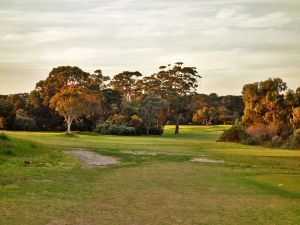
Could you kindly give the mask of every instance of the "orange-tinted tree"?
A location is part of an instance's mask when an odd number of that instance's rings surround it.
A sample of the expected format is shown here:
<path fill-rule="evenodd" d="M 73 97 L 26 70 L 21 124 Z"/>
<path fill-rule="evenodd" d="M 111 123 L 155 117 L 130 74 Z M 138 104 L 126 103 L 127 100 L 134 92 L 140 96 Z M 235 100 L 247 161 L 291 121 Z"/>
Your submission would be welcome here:
<path fill-rule="evenodd" d="M 56 110 L 60 115 L 64 117 L 65 121 L 67 124 L 67 131 L 69 135 L 71 132 L 71 126 L 73 121 L 78 119 L 83 116 L 88 117 L 92 116 L 92 115 L 101 112 L 101 107 L 99 95 L 96 91 L 93 91 L 85 88 L 79 87 L 73 85 L 62 89 L 53 96 L 50 100 L 50 107 Z"/>

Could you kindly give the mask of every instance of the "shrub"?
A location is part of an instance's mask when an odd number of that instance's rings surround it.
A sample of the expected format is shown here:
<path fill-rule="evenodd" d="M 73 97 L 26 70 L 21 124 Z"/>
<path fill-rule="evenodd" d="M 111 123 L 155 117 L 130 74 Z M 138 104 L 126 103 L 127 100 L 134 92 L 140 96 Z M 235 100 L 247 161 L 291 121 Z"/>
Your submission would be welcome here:
<path fill-rule="evenodd" d="M 245 140 L 249 139 L 249 135 L 247 134 L 242 126 L 238 126 L 234 125 L 229 129 L 224 131 L 221 135 L 219 141 L 228 142 L 243 142 L 241 141 Z"/>
<path fill-rule="evenodd" d="M 86 120 L 81 120 L 83 121 L 76 121 L 73 123 L 72 124 L 72 130 L 81 131 L 91 131 L 93 130 L 92 126 L 90 122 Z"/>
<path fill-rule="evenodd" d="M 35 120 L 31 119 L 32 118 L 25 117 L 18 115 L 17 115 L 15 120 L 14 127 L 15 130 L 29 131 L 33 131 L 37 130 L 37 126 Z"/>
<path fill-rule="evenodd" d="M 132 135 L 136 135 L 136 129 L 133 127 L 128 127 L 125 125 L 121 125 L 113 124 L 109 122 L 103 122 L 105 123 L 101 123 L 96 126 L 95 132 L 102 134 L 120 135 L 124 135 L 128 136 Z"/>
<path fill-rule="evenodd" d="M 294 131 L 291 125 L 290 124 L 282 123 L 284 124 L 280 124 L 279 127 L 278 132 L 279 136 L 283 138 L 283 139 L 287 139 L 292 135 Z"/>
<path fill-rule="evenodd" d="M 158 128 L 154 127 L 149 129 L 149 134 L 152 135 L 162 135 L 163 133 L 163 129 L 162 128 Z"/>
<path fill-rule="evenodd" d="M 124 123 L 125 119 L 123 115 L 119 114 L 115 114 L 111 116 L 110 116 L 108 120 L 110 122 L 116 124 L 120 124 Z"/>
<path fill-rule="evenodd" d="M 95 127 L 95 131 L 96 133 L 105 134 L 111 134 L 111 127 L 110 129 L 111 124 L 107 122 L 103 122 L 105 123 L 101 123 L 97 124 L 96 129 Z"/>
<path fill-rule="evenodd" d="M 287 144 L 288 148 L 293 149 L 300 149 L 300 129 L 298 129 L 294 131 L 293 135 L 291 135 L 289 139 Z"/>
<path fill-rule="evenodd" d="M 283 138 L 277 135 L 273 137 L 272 136 L 271 142 L 271 146 L 274 147 L 280 147 L 283 143 Z"/>
<path fill-rule="evenodd" d="M 256 124 L 251 126 L 246 129 L 246 133 L 250 135 L 251 137 L 265 139 L 270 139 L 277 134 L 278 130 L 278 128 L 277 126 L 272 124 L 270 125 L 258 124 Z"/>
<path fill-rule="evenodd" d="M 143 122 L 142 117 L 141 119 L 138 115 L 134 115 L 132 116 L 131 117 L 130 124 L 135 127 L 139 127 Z"/>
<path fill-rule="evenodd" d="M 130 136 L 135 135 L 136 135 L 136 131 L 135 127 L 125 127 L 124 131 L 124 135 Z"/>

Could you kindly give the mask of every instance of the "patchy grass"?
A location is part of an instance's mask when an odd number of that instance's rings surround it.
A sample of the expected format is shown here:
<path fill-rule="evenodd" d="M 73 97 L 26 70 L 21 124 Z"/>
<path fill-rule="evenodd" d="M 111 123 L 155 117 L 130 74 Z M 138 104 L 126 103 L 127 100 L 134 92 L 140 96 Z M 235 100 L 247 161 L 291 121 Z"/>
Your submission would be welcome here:
<path fill-rule="evenodd" d="M 167 126 L 165 135 L 160 137 L 154 136 L 128 137 L 98 135 L 86 133 L 70 137 L 63 133 L 29 132 L 7 132 L 9 138 L 14 144 L 14 155 L 0 154 L 0 224 L 129 224 L 272 224 L 299 224 L 300 218 L 300 151 L 279 150 L 228 143 L 216 142 L 220 134 L 227 126 L 202 127 L 196 126 L 182 126 L 180 135 L 173 134 L 173 127 Z M 104 168 L 85 168 L 80 162 L 63 152 L 77 149 L 93 151 L 100 154 L 119 158 L 122 163 Z M 224 160 L 222 164 L 190 162 L 193 157 Z M 125 151 L 137 151 L 157 154 L 130 154 Z"/>

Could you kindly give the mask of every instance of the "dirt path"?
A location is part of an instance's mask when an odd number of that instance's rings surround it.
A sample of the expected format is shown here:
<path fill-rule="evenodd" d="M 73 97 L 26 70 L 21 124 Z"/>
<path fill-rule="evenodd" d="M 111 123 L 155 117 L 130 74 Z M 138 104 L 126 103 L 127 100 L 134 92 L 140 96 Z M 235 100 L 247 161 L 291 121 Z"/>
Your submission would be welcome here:
<path fill-rule="evenodd" d="M 82 162 L 89 167 L 96 167 L 110 165 L 116 164 L 120 163 L 118 159 L 111 157 L 107 156 L 103 156 L 98 154 L 94 152 L 82 150 L 77 150 L 68 152 L 70 154 L 76 157 L 77 158 Z"/>

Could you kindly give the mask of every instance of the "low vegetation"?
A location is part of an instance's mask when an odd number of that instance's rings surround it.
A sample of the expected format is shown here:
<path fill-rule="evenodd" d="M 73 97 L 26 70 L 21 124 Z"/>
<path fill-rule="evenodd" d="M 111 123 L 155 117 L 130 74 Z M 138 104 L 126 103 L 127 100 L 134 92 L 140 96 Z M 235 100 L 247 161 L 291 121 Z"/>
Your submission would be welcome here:
<path fill-rule="evenodd" d="M 222 224 L 297 224 L 300 219 L 300 164 L 298 151 L 280 150 L 275 151 L 264 147 L 216 142 L 223 130 L 230 126 L 182 126 L 180 135 L 174 135 L 174 126 L 166 126 L 163 136 L 139 136 L 130 137 L 77 133 L 73 136 L 68 136 L 63 133 L 31 132 L 5 132 L 4 139 L 8 138 L 14 144 L 14 154 L 0 154 L 0 224 L 6 225 L 13 224 L 31 225 L 38 224 L 99 224 L 111 225 L 118 224 L 217 224 L 222 220 Z M 89 151 L 119 159 L 121 163 L 103 168 L 89 168 L 65 152 L 74 150 Z M 193 158 L 209 160 L 203 160 L 192 162 Z"/>

